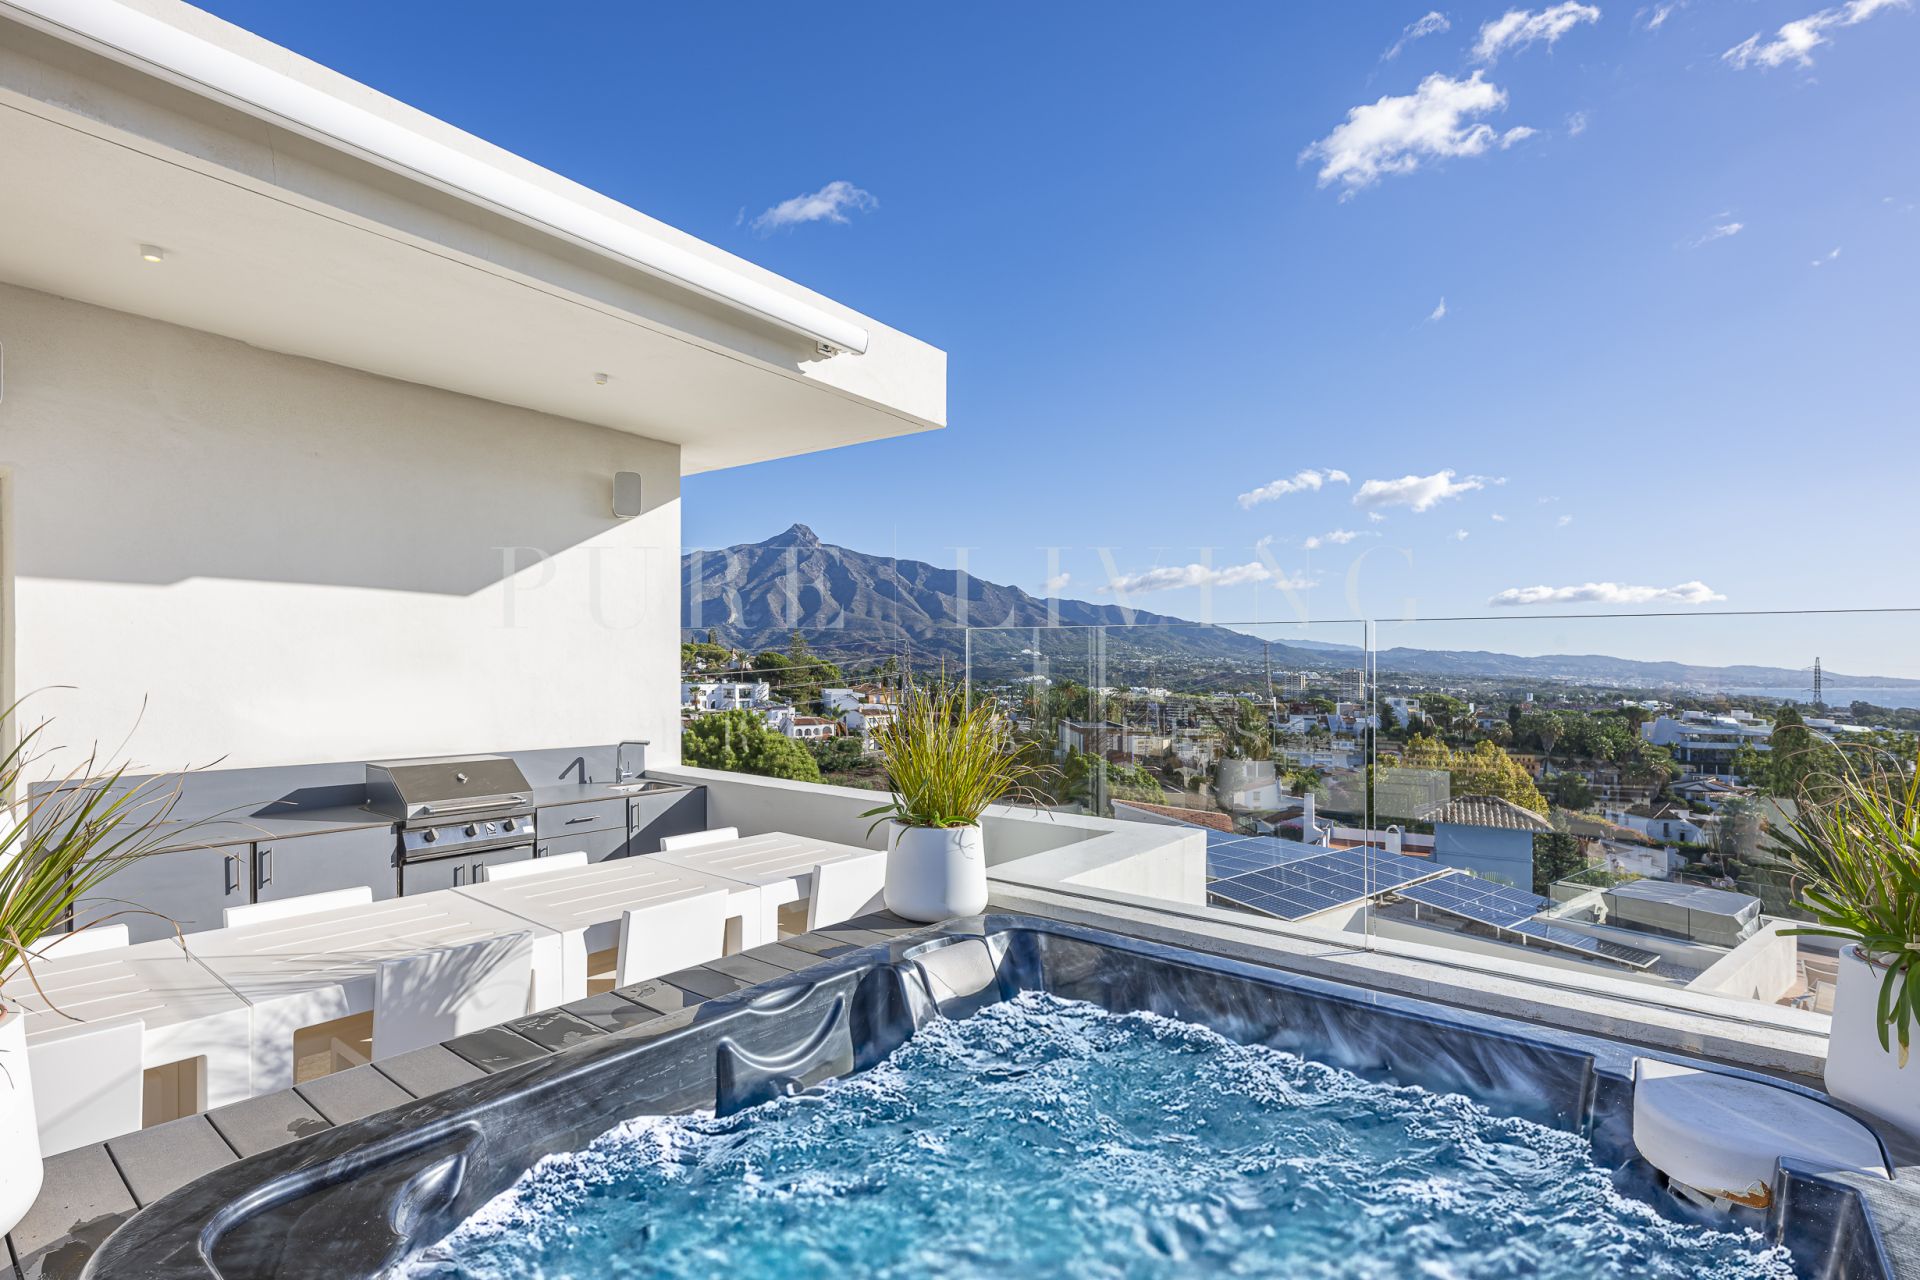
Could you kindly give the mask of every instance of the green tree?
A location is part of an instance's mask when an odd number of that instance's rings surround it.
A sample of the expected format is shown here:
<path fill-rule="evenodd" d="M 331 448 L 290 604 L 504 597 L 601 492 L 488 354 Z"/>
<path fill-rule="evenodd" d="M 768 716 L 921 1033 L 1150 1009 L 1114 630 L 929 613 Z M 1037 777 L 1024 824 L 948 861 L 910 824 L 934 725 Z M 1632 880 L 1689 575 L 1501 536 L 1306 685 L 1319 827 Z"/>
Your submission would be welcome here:
<path fill-rule="evenodd" d="M 1449 773 L 1451 793 L 1456 796 L 1483 795 L 1501 798 L 1545 817 L 1549 810 L 1547 802 L 1523 767 L 1498 745 L 1486 740 L 1477 741 L 1471 750 L 1456 750 L 1432 738 L 1417 736 L 1408 741 L 1403 760 L 1405 767 L 1417 769 L 1444 769 Z"/>
<path fill-rule="evenodd" d="M 1449 695 L 1434 693 L 1420 695 L 1421 714 L 1443 738 L 1458 736 L 1469 719 L 1465 702 Z"/>
<path fill-rule="evenodd" d="M 1552 883 L 1584 871 L 1587 864 L 1576 837 L 1568 833 L 1555 831 L 1535 834 L 1533 865 L 1534 883 L 1532 887 L 1535 893 L 1546 896 Z"/>
<path fill-rule="evenodd" d="M 686 727 L 682 739 L 682 759 L 691 766 L 811 782 L 821 782 L 820 770 L 812 754 L 799 742 L 768 728 L 762 717 L 749 710 L 732 710 L 701 717 Z"/>
<path fill-rule="evenodd" d="M 1543 792 L 1552 804 L 1562 809 L 1579 812 L 1591 808 L 1594 802 L 1594 794 L 1587 777 L 1576 773 L 1562 772 L 1552 775 L 1547 781 Z"/>
<path fill-rule="evenodd" d="M 848 773 L 859 769 L 873 761 L 859 737 L 842 735 L 809 742 L 806 747 L 823 773 Z"/>

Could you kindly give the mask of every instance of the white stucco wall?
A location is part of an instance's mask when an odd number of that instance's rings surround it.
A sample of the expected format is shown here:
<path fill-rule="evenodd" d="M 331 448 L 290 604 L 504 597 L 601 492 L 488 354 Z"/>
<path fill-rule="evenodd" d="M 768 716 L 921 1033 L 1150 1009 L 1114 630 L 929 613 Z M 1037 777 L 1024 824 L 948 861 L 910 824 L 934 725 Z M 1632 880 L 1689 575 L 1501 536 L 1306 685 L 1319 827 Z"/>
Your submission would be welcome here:
<path fill-rule="evenodd" d="M 679 449 L 634 435 L 262 350 L 228 339 L 0 284 L 4 395 L 0 400 L 0 469 L 5 470 L 5 552 L 14 592 L 4 637 L 9 680 L 34 716 L 54 717 L 53 742 L 117 746 L 142 767 L 243 766 L 652 739 L 652 761 L 677 761 Z M 646 512 L 626 522 L 611 518 L 611 477 L 618 469 L 643 473 Z M 503 547 L 528 550 L 508 575 Z"/>

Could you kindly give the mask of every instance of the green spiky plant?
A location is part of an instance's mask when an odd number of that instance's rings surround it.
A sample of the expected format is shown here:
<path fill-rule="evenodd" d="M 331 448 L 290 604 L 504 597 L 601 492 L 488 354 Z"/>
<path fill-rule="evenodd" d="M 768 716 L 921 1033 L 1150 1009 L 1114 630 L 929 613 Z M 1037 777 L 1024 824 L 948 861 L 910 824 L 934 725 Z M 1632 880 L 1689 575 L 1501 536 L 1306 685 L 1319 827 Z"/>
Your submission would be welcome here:
<path fill-rule="evenodd" d="M 148 914 L 139 906 L 100 898 L 98 891 L 115 872 L 153 851 L 179 795 L 178 780 L 148 779 L 126 785 L 126 765 L 96 775 L 96 756 L 88 755 L 53 784 L 26 797 L 25 779 L 34 760 L 33 745 L 47 726 L 44 721 L 23 731 L 0 759 L 0 797 L 16 797 L 18 818 L 0 834 L 0 980 L 19 970 L 31 978 L 34 963 L 42 957 L 40 942 L 71 918 L 75 933 L 126 914 Z M 0 735 L 16 723 L 18 703 L 0 711 Z M 73 913 L 83 898 L 95 906 L 83 919 Z"/>
<path fill-rule="evenodd" d="M 986 809 L 996 803 L 1042 803 L 1029 784 L 1044 772 L 1018 759 L 1006 722 L 995 706 L 985 701 L 970 704 L 962 688 L 943 682 L 930 685 L 906 684 L 894 719 L 873 734 L 885 767 L 892 800 L 861 815 L 876 819 L 868 831 L 891 819 L 906 826 L 946 828 L 975 826 Z"/>
<path fill-rule="evenodd" d="M 1890 1052 L 1897 1043 L 1900 1066 L 1906 1066 L 1920 1009 L 1920 770 L 1889 770 L 1876 766 L 1864 770 L 1853 768 L 1827 780 L 1818 799 L 1803 799 L 1797 816 L 1771 838 L 1806 881 L 1802 897 L 1817 923 L 1782 931 L 1787 934 L 1834 937 L 1857 944 L 1872 968 L 1885 970 L 1876 1004 L 1880 1045 Z"/>

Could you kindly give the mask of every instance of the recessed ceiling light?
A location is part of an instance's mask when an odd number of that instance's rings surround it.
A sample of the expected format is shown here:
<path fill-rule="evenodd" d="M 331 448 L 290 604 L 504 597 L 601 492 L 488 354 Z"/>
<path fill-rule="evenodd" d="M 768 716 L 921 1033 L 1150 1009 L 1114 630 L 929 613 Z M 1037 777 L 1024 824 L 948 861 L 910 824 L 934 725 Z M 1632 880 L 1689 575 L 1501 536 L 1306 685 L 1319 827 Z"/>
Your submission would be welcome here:
<path fill-rule="evenodd" d="M 596 372 L 592 375 L 595 385 L 606 386 L 610 379 L 609 373 L 601 372 Z"/>
<path fill-rule="evenodd" d="M 158 263 L 164 260 L 166 256 L 166 250 L 160 246 L 149 244 L 144 244 L 139 247 L 142 259 L 150 263 Z"/>

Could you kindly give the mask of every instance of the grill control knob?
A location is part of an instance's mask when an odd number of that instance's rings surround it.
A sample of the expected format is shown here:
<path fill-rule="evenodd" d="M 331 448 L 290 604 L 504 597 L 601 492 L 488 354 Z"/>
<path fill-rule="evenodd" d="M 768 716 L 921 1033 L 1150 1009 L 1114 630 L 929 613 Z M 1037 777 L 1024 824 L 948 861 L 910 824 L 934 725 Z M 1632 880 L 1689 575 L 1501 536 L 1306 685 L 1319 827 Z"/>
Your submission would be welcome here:
<path fill-rule="evenodd" d="M 438 840 L 438 834 L 435 829 L 429 828 L 424 831 L 422 835 L 423 842 L 428 843 L 432 843 Z"/>
<path fill-rule="evenodd" d="M 471 837 L 478 834 L 478 827 L 474 824 L 468 824 L 465 829 L 465 834 Z"/>
<path fill-rule="evenodd" d="M 502 827 L 504 831 L 510 832 L 516 829 L 516 820 L 512 818 L 503 819 Z"/>

